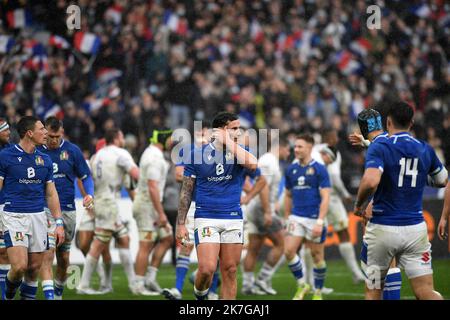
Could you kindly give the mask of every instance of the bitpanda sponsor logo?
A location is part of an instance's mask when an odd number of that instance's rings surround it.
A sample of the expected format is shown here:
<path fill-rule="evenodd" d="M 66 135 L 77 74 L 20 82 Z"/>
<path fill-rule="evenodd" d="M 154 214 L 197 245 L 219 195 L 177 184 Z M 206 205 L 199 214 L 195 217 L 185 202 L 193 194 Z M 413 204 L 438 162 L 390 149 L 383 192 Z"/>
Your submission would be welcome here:
<path fill-rule="evenodd" d="M 233 176 L 231 175 L 227 175 L 225 176 L 219 176 L 221 177 L 212 176 L 208 177 L 208 181 L 211 182 L 218 182 L 226 180 L 229 180 L 233 178 Z"/>
<path fill-rule="evenodd" d="M 19 179 L 19 183 L 24 184 L 41 184 L 42 182 L 42 180 L 40 179 Z"/>

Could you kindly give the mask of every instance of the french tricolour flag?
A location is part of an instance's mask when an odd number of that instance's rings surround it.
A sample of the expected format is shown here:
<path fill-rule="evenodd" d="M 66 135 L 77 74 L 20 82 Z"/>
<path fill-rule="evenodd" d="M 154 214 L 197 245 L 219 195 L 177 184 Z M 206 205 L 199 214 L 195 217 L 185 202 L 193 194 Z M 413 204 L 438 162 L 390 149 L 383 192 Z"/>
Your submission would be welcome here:
<path fill-rule="evenodd" d="M 122 71 L 114 68 L 101 68 L 97 73 L 96 75 L 99 82 L 103 83 L 107 83 L 121 77 L 122 75 Z"/>
<path fill-rule="evenodd" d="M 371 49 L 371 43 L 366 39 L 361 37 L 357 39 L 350 44 L 350 50 L 351 48 L 354 52 L 359 54 L 364 57 Z"/>
<path fill-rule="evenodd" d="M 56 47 L 60 49 L 68 49 L 70 46 L 69 42 L 64 38 L 60 36 L 56 35 L 52 35 L 49 39 L 49 45 L 52 46 Z"/>
<path fill-rule="evenodd" d="M 180 19 L 178 15 L 167 9 L 164 13 L 163 19 L 164 25 L 166 25 L 169 29 L 171 31 L 181 35 L 185 35 L 187 31 L 187 25 L 184 21 Z"/>
<path fill-rule="evenodd" d="M 255 19 L 253 19 L 250 25 L 250 34 L 253 41 L 257 44 L 262 42 L 264 38 L 264 33 L 262 28 L 259 22 Z"/>
<path fill-rule="evenodd" d="M 98 51 L 100 47 L 101 41 L 100 43 L 100 38 L 94 34 L 90 33 L 82 32 L 77 32 L 74 37 L 74 47 L 78 50 L 83 53 L 90 54 L 96 54 Z"/>
<path fill-rule="evenodd" d="M 347 50 L 344 50 L 339 53 L 335 56 L 336 62 L 338 68 L 343 74 L 348 75 L 353 73 L 357 71 L 361 68 L 361 64 L 356 60 L 354 58 L 351 52 Z"/>
<path fill-rule="evenodd" d="M 12 48 L 14 46 L 15 42 L 14 38 L 4 35 L 0 35 L 0 53 L 5 54 L 3 53 L 8 53 Z"/>
<path fill-rule="evenodd" d="M 19 28 L 23 28 L 31 25 L 32 19 L 31 12 L 22 8 L 20 9 L 12 10 L 7 12 L 6 16 L 9 28 L 17 29 Z"/>

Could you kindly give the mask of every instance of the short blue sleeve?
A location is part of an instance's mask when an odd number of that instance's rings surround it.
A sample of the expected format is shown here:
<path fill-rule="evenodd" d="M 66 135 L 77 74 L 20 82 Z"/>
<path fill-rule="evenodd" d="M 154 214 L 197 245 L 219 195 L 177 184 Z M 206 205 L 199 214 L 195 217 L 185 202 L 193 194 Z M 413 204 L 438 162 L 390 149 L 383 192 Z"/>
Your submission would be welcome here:
<path fill-rule="evenodd" d="M 48 156 L 46 156 L 46 158 L 45 163 L 48 171 L 46 177 L 46 182 L 53 182 L 53 163 L 50 157 Z"/>
<path fill-rule="evenodd" d="M 383 148 L 383 144 L 381 143 L 372 143 L 369 147 L 366 155 L 365 168 L 365 169 L 370 168 L 376 168 L 381 170 L 382 172 L 384 169 L 384 163 Z"/>
<path fill-rule="evenodd" d="M 82 153 L 80 149 L 76 146 L 75 145 L 73 151 L 74 157 L 75 171 L 78 178 L 83 179 L 84 179 L 91 175 L 91 173 L 86 161 L 84 158 Z"/>
<path fill-rule="evenodd" d="M 289 169 L 288 167 L 285 171 L 285 188 L 289 190 L 293 189 L 292 188 L 292 184 L 290 180 L 289 173 Z"/>
<path fill-rule="evenodd" d="M 3 152 L 0 152 L 0 177 L 5 178 L 6 171 L 6 167 L 5 158 L 6 157 Z"/>
<path fill-rule="evenodd" d="M 431 176 L 433 176 L 437 174 L 442 170 L 443 166 L 441 162 L 437 156 L 434 149 L 429 145 L 427 145 L 429 156 L 430 154 L 430 170 L 428 174 Z"/>
<path fill-rule="evenodd" d="M 260 168 L 256 168 L 256 170 L 253 170 L 245 169 L 245 176 L 249 176 L 251 179 L 255 179 L 261 176 L 261 172 Z"/>
<path fill-rule="evenodd" d="M 190 161 L 190 163 L 186 164 L 187 163 L 182 164 L 184 165 L 184 171 L 183 175 L 187 177 L 196 178 L 197 176 L 197 172 L 196 167 L 194 163 L 194 161 Z M 194 150 L 191 150 L 191 160 L 195 159 L 194 158 Z"/>

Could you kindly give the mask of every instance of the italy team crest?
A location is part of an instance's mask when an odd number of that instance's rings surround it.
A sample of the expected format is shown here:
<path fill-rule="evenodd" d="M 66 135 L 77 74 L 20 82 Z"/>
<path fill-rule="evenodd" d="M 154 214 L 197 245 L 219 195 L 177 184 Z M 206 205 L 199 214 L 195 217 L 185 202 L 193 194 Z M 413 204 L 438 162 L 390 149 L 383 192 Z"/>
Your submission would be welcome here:
<path fill-rule="evenodd" d="M 37 155 L 39 156 L 36 156 L 35 161 L 36 165 L 44 165 L 44 161 L 41 156 Z"/>
<path fill-rule="evenodd" d="M 306 175 L 314 175 L 315 171 L 313 167 L 309 167 L 306 172 Z"/>
<path fill-rule="evenodd" d="M 67 151 L 65 150 L 61 152 L 60 155 L 60 160 L 67 160 L 69 159 L 69 155 Z"/>
<path fill-rule="evenodd" d="M 15 237 L 15 241 L 22 241 L 24 240 L 24 236 L 22 232 L 16 232 Z"/>
<path fill-rule="evenodd" d="M 211 235 L 211 231 L 209 227 L 204 227 L 202 231 L 202 236 L 203 238 L 208 237 L 212 236 Z"/>

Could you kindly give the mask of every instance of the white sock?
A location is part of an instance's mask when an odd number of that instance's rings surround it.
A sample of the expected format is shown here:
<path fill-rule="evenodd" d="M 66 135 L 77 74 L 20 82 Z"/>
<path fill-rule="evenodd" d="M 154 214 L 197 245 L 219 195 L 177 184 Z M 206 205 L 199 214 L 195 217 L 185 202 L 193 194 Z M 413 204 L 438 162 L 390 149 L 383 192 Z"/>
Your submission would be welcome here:
<path fill-rule="evenodd" d="M 313 273 L 314 266 L 313 257 L 312 259 L 311 250 L 308 248 L 304 248 L 304 253 L 303 257 L 304 265 L 304 274 L 306 279 L 306 283 L 311 284 L 309 285 L 314 286 L 314 271 Z"/>
<path fill-rule="evenodd" d="M 253 286 L 255 280 L 254 273 L 252 272 L 243 272 L 243 287 L 249 287 Z"/>
<path fill-rule="evenodd" d="M 262 266 L 258 275 L 258 280 L 265 281 L 271 279 L 276 269 L 276 264 L 275 267 L 272 266 L 266 262 L 264 262 Z"/>
<path fill-rule="evenodd" d="M 90 287 L 90 283 L 92 275 L 97 266 L 99 260 L 95 258 L 88 254 L 85 259 L 84 266 L 80 282 L 80 286 L 84 288 Z"/>
<path fill-rule="evenodd" d="M 145 278 L 145 276 L 135 275 L 135 284 L 139 286 L 141 285 L 144 286 Z"/>
<path fill-rule="evenodd" d="M 100 268 L 97 268 L 97 273 L 99 269 L 103 270 L 102 271 L 103 278 L 101 278 L 101 286 L 105 288 L 112 288 L 112 266 L 113 268 L 112 260 L 111 262 L 105 263 L 103 262 L 100 267 Z"/>
<path fill-rule="evenodd" d="M 147 274 L 146 277 L 147 281 L 155 281 L 157 276 L 158 268 L 152 266 L 148 266 L 147 270 Z"/>
<path fill-rule="evenodd" d="M 131 257 L 130 250 L 128 249 L 120 248 L 119 250 L 119 254 L 121 262 L 124 268 L 125 272 L 127 276 L 129 285 L 133 284 L 134 282 L 135 276 L 134 269 Z"/>
<path fill-rule="evenodd" d="M 106 283 L 105 279 L 105 275 L 104 262 L 100 263 L 97 263 L 96 272 L 99 278 L 100 284 L 102 285 Z"/>
<path fill-rule="evenodd" d="M 361 277 L 362 279 L 363 275 L 358 265 L 353 245 L 349 242 L 343 242 L 345 243 L 340 243 L 338 247 L 341 255 L 354 276 Z"/>

